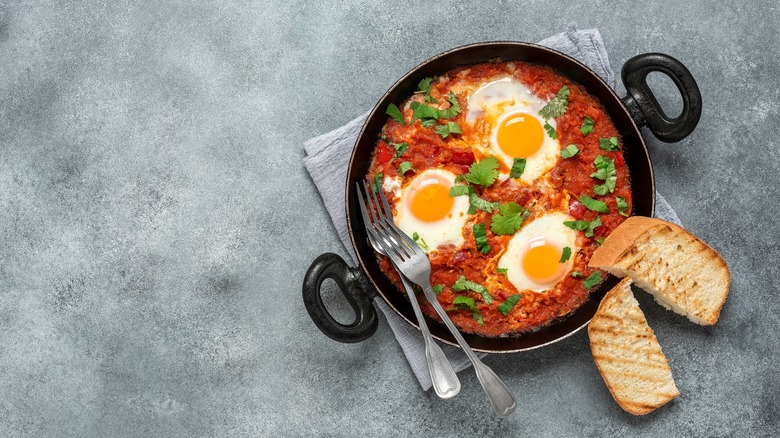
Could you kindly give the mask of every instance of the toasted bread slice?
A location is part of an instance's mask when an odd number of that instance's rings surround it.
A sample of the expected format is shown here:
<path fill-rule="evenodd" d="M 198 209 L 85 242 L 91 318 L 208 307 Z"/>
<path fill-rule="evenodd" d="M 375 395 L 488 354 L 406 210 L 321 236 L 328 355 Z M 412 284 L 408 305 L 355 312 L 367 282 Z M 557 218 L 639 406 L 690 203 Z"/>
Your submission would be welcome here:
<path fill-rule="evenodd" d="M 631 278 L 625 278 L 606 294 L 588 328 L 592 354 L 605 383 L 616 402 L 626 411 L 635 415 L 643 415 L 653 411 L 679 395 L 668 363 L 655 336 L 631 291 Z"/>
<path fill-rule="evenodd" d="M 691 233 L 676 225 L 659 219 L 635 216 L 627 219 L 610 234 L 593 254 L 589 262 L 589 266 L 603 269 L 619 277 L 631 276 L 635 284 L 653 295 L 657 302 L 701 325 L 712 325 L 716 323 L 729 291 L 730 273 L 727 265 L 719 253 Z"/>

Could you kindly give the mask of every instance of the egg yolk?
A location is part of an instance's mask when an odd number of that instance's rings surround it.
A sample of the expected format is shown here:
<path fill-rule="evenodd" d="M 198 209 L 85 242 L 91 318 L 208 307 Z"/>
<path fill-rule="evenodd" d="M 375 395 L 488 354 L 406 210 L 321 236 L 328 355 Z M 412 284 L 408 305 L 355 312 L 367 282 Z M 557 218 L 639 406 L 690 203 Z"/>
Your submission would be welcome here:
<path fill-rule="evenodd" d="M 497 135 L 497 141 L 500 148 L 508 155 L 515 158 L 525 158 L 530 156 L 537 152 L 541 147 L 544 140 L 544 130 L 537 118 L 525 113 L 515 113 L 506 117 L 501 123 L 498 128 Z"/>
<path fill-rule="evenodd" d="M 522 258 L 522 268 L 526 275 L 533 280 L 539 282 L 548 282 L 555 280 L 559 277 L 564 266 L 560 261 L 562 253 L 561 248 L 546 241 L 542 238 L 533 239 L 529 244 L 529 248 Z"/>
<path fill-rule="evenodd" d="M 415 181 L 415 187 L 411 188 L 409 207 L 412 214 L 417 218 L 423 221 L 432 222 L 445 218 L 452 208 L 454 204 L 454 199 L 449 194 L 450 183 L 437 175 L 434 175 L 421 181 Z"/>

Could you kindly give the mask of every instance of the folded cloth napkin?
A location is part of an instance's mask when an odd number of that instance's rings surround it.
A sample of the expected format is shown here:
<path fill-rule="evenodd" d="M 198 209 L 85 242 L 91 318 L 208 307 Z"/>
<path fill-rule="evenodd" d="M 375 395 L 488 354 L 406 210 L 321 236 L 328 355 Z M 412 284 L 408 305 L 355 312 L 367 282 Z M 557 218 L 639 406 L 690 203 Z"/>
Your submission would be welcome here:
<path fill-rule="evenodd" d="M 369 114 L 365 113 L 341 127 L 305 142 L 304 147 L 305 152 L 304 163 L 322 198 L 342 242 L 355 264 L 357 260 L 350 242 L 346 219 L 345 198 L 346 173 L 351 153 L 360 130 Z M 538 43 L 572 56 L 585 64 L 614 88 L 615 84 L 615 76 L 609 62 L 603 41 L 597 29 L 579 30 L 572 26 L 568 31 L 555 35 Z M 420 332 L 401 319 L 381 298 L 377 297 L 374 301 L 375 306 L 384 314 L 389 325 L 396 337 L 414 373 L 424 390 L 430 389 L 432 385 L 424 353 L 424 344 Z M 458 348 L 447 345 L 440 345 L 457 372 L 472 365 L 465 354 Z M 656 207 L 655 216 L 678 224 L 681 224 L 675 212 L 660 194 L 656 194 Z"/>

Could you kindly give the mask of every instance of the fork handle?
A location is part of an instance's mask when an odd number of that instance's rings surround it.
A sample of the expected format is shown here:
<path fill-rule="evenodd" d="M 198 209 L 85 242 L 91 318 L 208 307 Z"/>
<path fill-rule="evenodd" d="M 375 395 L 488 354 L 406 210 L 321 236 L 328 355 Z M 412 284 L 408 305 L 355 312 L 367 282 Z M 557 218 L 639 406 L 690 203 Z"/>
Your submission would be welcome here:
<path fill-rule="evenodd" d="M 325 253 L 316 258 L 310 266 L 304 278 L 302 292 L 304 304 L 310 316 L 318 328 L 327 336 L 340 342 L 349 343 L 361 342 L 374 334 L 378 326 L 378 317 L 367 292 L 369 288 L 365 285 L 359 271 L 349 267 L 341 257 L 332 253 Z M 322 299 L 322 283 L 327 279 L 332 279 L 338 286 L 344 296 L 355 312 L 356 316 L 354 322 L 350 324 L 341 324 L 332 317 L 325 306 Z"/>

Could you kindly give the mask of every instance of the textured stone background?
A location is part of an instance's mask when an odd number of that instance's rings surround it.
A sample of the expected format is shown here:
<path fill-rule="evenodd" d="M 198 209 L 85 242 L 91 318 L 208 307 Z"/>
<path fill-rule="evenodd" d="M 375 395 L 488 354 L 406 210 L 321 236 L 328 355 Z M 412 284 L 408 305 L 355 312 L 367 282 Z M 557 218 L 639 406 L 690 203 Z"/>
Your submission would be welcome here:
<path fill-rule="evenodd" d="M 127 436 L 408 435 L 542 435 L 767 436 L 780 434 L 778 365 L 780 313 L 777 282 L 779 146 L 779 2 L 640 2 L 626 1 L 424 2 L 251 1 L 154 2 L 76 1 L 0 1 L 0 436 Z M 657 307 L 642 294 L 639 299 L 668 356 L 682 396 L 650 416 L 635 418 L 621 411 L 612 400 L 591 360 L 585 332 L 542 350 L 485 359 L 518 395 L 519 409 L 509 420 L 492 416 L 472 371 L 460 373 L 464 391 L 448 402 L 421 391 L 386 324 L 362 345 L 339 345 L 320 334 L 308 318 L 300 299 L 301 279 L 312 258 L 325 251 L 344 253 L 302 161 L 302 141 L 341 125 L 369 108 L 398 77 L 430 55 L 465 43 L 501 39 L 537 41 L 570 25 L 600 28 L 616 70 L 637 52 L 662 51 L 683 60 L 699 81 L 705 105 L 699 128 L 687 140 L 668 146 L 648 137 L 660 192 L 666 196 L 688 228 L 720 250 L 732 268 L 731 294 L 716 328 L 702 328 Z M 652 78 L 665 105 L 680 106 L 668 81 Z M 347 314 L 332 294 L 331 305 Z"/>

